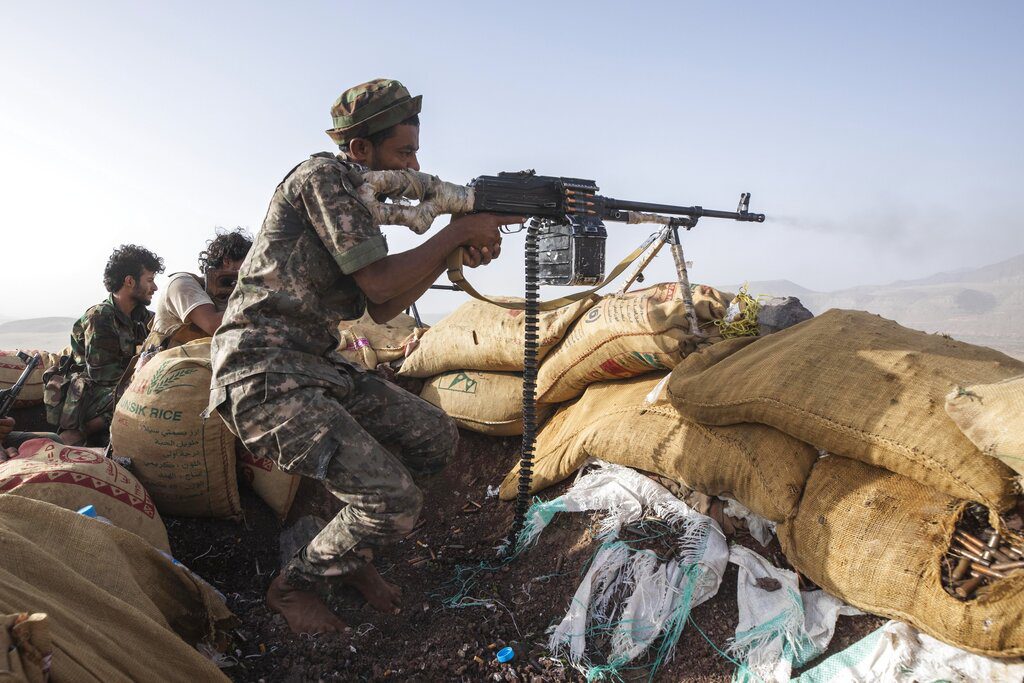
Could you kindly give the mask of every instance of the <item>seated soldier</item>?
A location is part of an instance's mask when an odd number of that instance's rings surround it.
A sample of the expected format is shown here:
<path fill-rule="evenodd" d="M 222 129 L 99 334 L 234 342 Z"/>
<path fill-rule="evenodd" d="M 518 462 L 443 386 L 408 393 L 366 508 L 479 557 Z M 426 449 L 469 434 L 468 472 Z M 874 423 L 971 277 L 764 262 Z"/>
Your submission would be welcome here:
<path fill-rule="evenodd" d="M 163 260 L 143 247 L 123 244 L 110 256 L 104 271 L 104 285 L 110 294 L 106 300 L 92 307 L 75 323 L 71 336 L 71 353 L 44 374 L 44 398 L 48 421 L 59 428 L 62 440 L 69 445 L 84 445 L 90 435 L 108 432 L 114 408 L 114 391 L 120 379 L 146 338 L 148 325 L 153 315 L 147 308 L 157 287 L 154 281 L 156 275 L 164 270 Z"/>
<path fill-rule="evenodd" d="M 199 254 L 199 267 L 203 277 L 187 272 L 172 273 L 164 292 L 157 304 L 151 332 L 145 343 L 146 351 L 166 350 L 200 338 L 211 337 L 220 325 L 229 296 L 234 288 L 239 267 L 252 245 L 252 239 L 243 229 L 238 228 L 229 232 L 218 230 L 216 237 L 208 241 L 206 249 Z"/>

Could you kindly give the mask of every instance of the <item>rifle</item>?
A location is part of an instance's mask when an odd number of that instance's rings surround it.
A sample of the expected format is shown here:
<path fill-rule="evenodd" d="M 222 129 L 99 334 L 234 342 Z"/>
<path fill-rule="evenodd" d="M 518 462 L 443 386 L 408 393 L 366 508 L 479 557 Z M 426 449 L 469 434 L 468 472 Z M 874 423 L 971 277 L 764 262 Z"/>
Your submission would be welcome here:
<path fill-rule="evenodd" d="M 41 361 L 38 355 L 30 356 L 22 351 L 18 351 L 18 356 L 25 364 L 25 368 L 16 382 L 8 389 L 0 390 L 0 418 L 5 418 L 13 407 L 19 394 L 30 375 Z"/>

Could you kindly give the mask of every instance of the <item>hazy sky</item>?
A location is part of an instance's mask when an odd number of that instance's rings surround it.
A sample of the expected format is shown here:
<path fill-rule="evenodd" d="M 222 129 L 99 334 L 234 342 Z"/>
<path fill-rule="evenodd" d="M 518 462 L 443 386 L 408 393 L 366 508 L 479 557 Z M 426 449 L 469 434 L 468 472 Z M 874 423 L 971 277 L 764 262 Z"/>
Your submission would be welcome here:
<path fill-rule="evenodd" d="M 532 168 L 543 174 L 593 178 L 607 196 L 733 210 L 740 191 L 753 192 L 752 209 L 769 215 L 762 226 L 707 219 L 685 239 L 694 281 L 718 283 L 784 278 L 821 290 L 902 279 L 996 261 L 1024 252 L 1019 202 L 1024 176 L 1022 4 L 1017 2 L 791 3 L 634 2 L 393 3 L 370 3 L 84 2 L 3 3 L 0 30 L 0 183 L 4 199 L 0 318 L 75 315 L 104 297 L 101 269 L 115 244 L 140 243 L 164 256 L 169 272 L 196 269 L 196 256 L 216 226 L 259 228 L 273 189 L 286 172 L 310 153 L 328 149 L 329 106 L 344 88 L 380 76 L 400 79 L 423 100 L 420 160 L 424 170 L 458 183 L 498 171 Z M 481 291 L 520 294 L 521 238 L 508 236 L 501 260 L 470 275 Z M 608 259 L 615 262 L 652 230 L 625 226 L 612 229 Z M 430 293 L 421 309 L 442 312 L 461 300 L 457 294 Z M 393 252 L 420 240 L 404 228 L 386 228 Z M 666 256 L 650 275 L 668 280 L 673 269 Z"/>

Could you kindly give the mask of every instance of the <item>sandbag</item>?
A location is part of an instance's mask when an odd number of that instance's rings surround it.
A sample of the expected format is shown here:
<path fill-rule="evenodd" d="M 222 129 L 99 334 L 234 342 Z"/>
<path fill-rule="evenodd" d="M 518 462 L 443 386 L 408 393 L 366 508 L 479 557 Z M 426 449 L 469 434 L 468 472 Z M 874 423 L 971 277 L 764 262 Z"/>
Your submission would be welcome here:
<path fill-rule="evenodd" d="M 946 411 L 966 437 L 982 452 L 999 459 L 1019 474 L 1024 474 L 1024 375 L 996 383 L 959 387 L 951 392 L 946 399 Z"/>
<path fill-rule="evenodd" d="M 831 310 L 822 315 L 757 341 L 699 373 L 683 372 L 669 381 L 670 401 L 686 417 L 706 424 L 725 425 L 748 422 L 767 424 L 823 450 L 887 468 L 953 496 L 981 502 L 991 509 L 1006 510 L 1017 493 L 1012 471 L 996 459 L 980 453 L 943 411 L 946 395 L 953 387 L 998 381 L 1024 372 L 1024 363 L 996 351 L 913 330 L 866 312 Z"/>
<path fill-rule="evenodd" d="M 767 426 L 747 424 L 724 427 L 703 426 L 680 416 L 666 400 L 659 384 L 668 376 L 662 374 L 591 385 L 580 400 L 557 411 L 538 434 L 531 492 L 535 492 L 565 479 L 592 457 L 668 477 L 707 495 L 719 495 L 737 500 L 755 513 L 774 521 L 782 520 L 794 510 L 810 468 L 817 455 L 814 449 Z M 519 472 L 518 465 L 505 477 L 499 494 L 507 501 L 516 496 Z"/>
<path fill-rule="evenodd" d="M 523 434 L 522 399 L 522 375 L 518 373 L 485 372 L 466 370 L 439 375 L 426 383 L 421 392 L 420 397 L 445 411 L 462 428 L 493 436 L 510 436 Z M 554 406 L 538 405 L 538 425 L 553 411 Z"/>
<path fill-rule="evenodd" d="M 191 646 L 200 642 L 215 642 L 237 622 L 214 590 L 183 568 L 177 566 L 139 536 L 44 502 L 13 496 L 0 497 L 0 614 L 46 613 L 52 655 L 50 680 L 57 682 L 80 681 L 227 681 L 215 665 Z"/>
<path fill-rule="evenodd" d="M 239 475 L 276 514 L 281 521 L 285 519 L 293 503 L 301 481 L 301 477 L 285 472 L 272 460 L 252 453 L 238 442 L 236 449 Z"/>
<path fill-rule="evenodd" d="M 43 399 L 43 383 L 42 378 L 43 372 L 59 362 L 59 356 L 50 352 L 40 351 L 41 361 L 30 374 L 22 388 L 15 404 L 16 407 L 27 407 L 41 404 Z M 25 368 L 25 364 L 17 354 L 17 350 L 11 351 L 0 350 L 0 390 L 11 388 L 18 380 Z M 24 351 L 31 354 L 31 351 Z"/>
<path fill-rule="evenodd" d="M 110 520 L 114 525 L 138 535 L 158 549 L 169 550 L 169 542 L 164 524 L 151 497 L 139 482 L 129 471 L 107 458 L 97 449 L 69 447 L 41 437 L 27 441 L 20 447 L 18 456 L 0 464 L 0 494 L 10 494 L 47 502 L 69 510 L 76 511 L 88 505 L 93 505 L 98 514 Z"/>
<path fill-rule="evenodd" d="M 241 514 L 236 475 L 235 437 L 216 413 L 205 419 L 201 416 L 208 404 L 211 378 L 210 339 L 203 339 L 161 352 L 136 372 L 130 384 L 116 406 L 111 429 L 111 445 L 117 455 L 131 458 L 134 473 L 150 493 L 163 514 L 192 517 L 236 517 Z"/>
<path fill-rule="evenodd" d="M 577 322 L 561 342 L 542 362 L 538 374 L 537 401 L 544 403 L 559 403 L 578 397 L 589 384 L 606 380 L 621 379 L 672 368 L 686 355 L 696 349 L 696 340 L 690 333 L 690 324 L 676 283 L 663 283 L 646 289 L 604 297 Z M 693 293 L 701 331 L 708 336 L 708 342 L 722 339 L 712 321 L 722 318 L 726 309 L 722 302 L 727 297 L 708 287 L 697 287 Z"/>
<path fill-rule="evenodd" d="M 505 309 L 486 302 L 473 300 L 464 304 L 423 334 L 416 349 L 405 359 L 399 375 L 424 378 L 462 369 L 515 372 L 523 372 L 524 338 L 524 314 L 522 310 Z M 537 359 L 542 359 L 559 341 L 577 318 L 594 305 L 598 297 L 592 296 L 564 307 L 539 314 Z M 523 300 L 507 297 L 493 297 L 497 300 L 506 302 Z"/>
<path fill-rule="evenodd" d="M 956 525 L 967 504 L 902 475 L 836 455 L 820 459 L 813 468 L 795 516 L 777 526 L 778 536 L 788 562 L 820 587 L 861 610 L 904 621 L 938 639 L 962 649 L 994 657 L 1024 656 L 1024 572 L 1018 572 L 978 590 L 974 598 L 963 602 L 945 592 L 941 583 L 941 565 Z"/>
<path fill-rule="evenodd" d="M 404 313 L 383 324 L 375 323 L 367 312 L 359 319 L 352 321 L 342 321 L 339 325 L 339 339 L 338 352 L 345 360 L 368 369 L 374 369 L 378 363 L 389 363 L 403 358 L 415 348 L 418 339 L 427 328 L 417 328 L 414 318 Z"/>

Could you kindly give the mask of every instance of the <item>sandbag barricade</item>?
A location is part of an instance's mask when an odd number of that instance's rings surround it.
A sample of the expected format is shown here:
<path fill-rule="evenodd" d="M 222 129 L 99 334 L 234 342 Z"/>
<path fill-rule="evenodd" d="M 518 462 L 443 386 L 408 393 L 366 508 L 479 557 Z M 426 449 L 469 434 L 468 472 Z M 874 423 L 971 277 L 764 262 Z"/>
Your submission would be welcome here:
<path fill-rule="evenodd" d="M 999 459 L 1019 474 L 1024 475 L 1024 375 L 996 383 L 965 387 L 961 386 L 952 391 L 946 400 L 946 411 L 969 440 L 984 453 Z"/>
<path fill-rule="evenodd" d="M 963 602 L 945 592 L 941 582 L 941 564 L 950 546 L 955 526 L 967 504 L 907 477 L 848 458 L 831 456 L 820 459 L 812 470 L 796 514 L 778 526 L 778 536 L 787 560 L 799 571 L 829 593 L 864 611 L 904 621 L 940 640 L 972 652 L 995 657 L 1024 656 L 1024 572 L 1018 572 L 977 590 L 974 598 Z"/>
<path fill-rule="evenodd" d="M 979 501 L 991 509 L 1004 510 L 1013 504 L 1017 491 L 1013 471 L 996 459 L 980 452 L 947 416 L 943 408 L 948 392 L 957 386 L 995 382 L 1024 372 L 1024 363 L 996 351 L 913 330 L 869 313 L 833 309 L 820 316 L 756 341 L 700 372 L 682 371 L 668 382 L 672 404 L 686 417 L 708 425 L 727 425 L 753 422 L 769 425 L 817 448 L 895 471 L 957 498 Z"/>
<path fill-rule="evenodd" d="M 464 304 L 422 335 L 416 349 L 405 360 L 399 372 L 401 376 L 425 378 L 463 369 L 510 372 L 523 372 L 525 313 L 521 310 L 507 309 L 474 299 Z M 564 307 L 541 313 L 539 317 L 537 359 L 541 360 L 559 342 L 579 316 L 592 307 L 597 300 L 595 295 Z M 497 300 L 507 302 L 523 300 L 504 297 L 493 297 Z"/>
<path fill-rule="evenodd" d="M 420 397 L 445 411 L 460 427 L 484 434 L 499 436 L 511 436 L 523 434 L 522 400 L 523 375 L 516 373 L 485 372 L 465 370 L 440 375 L 427 382 L 421 391 Z M 553 411 L 554 406 L 538 405 L 538 425 Z"/>
<path fill-rule="evenodd" d="M 380 363 L 389 363 L 403 358 L 414 350 L 426 328 L 417 328 L 413 317 L 403 313 L 384 324 L 375 323 L 367 312 L 359 320 L 343 321 L 339 324 L 339 341 L 338 352 L 342 358 L 349 362 L 367 369 L 373 369 Z"/>
<path fill-rule="evenodd" d="M 665 374 L 591 385 L 578 402 L 559 408 L 540 432 L 536 441 L 532 493 L 568 477 L 592 457 L 667 477 L 706 494 L 733 498 L 763 517 L 775 521 L 783 520 L 794 510 L 817 452 L 813 448 L 764 425 L 745 424 L 726 427 L 709 427 L 684 419 L 665 399 L 660 384 L 666 378 Z M 516 496 L 519 472 L 518 465 L 506 477 L 500 488 L 501 499 L 510 500 Z"/>
<path fill-rule="evenodd" d="M 165 526 L 150 495 L 130 472 L 102 454 L 98 449 L 74 448 L 41 438 L 27 441 L 20 447 L 18 456 L 0 464 L 0 494 L 16 495 L 46 502 L 73 511 L 92 504 L 98 513 L 120 528 L 136 534 L 158 549 L 170 550 Z"/>
<path fill-rule="evenodd" d="M 19 395 L 15 407 L 27 407 L 41 404 L 43 400 L 43 384 L 42 376 L 45 371 L 59 362 L 59 355 L 47 352 L 40 352 L 41 361 L 30 374 Z M 0 390 L 11 388 L 18 380 L 25 368 L 25 364 L 18 356 L 16 351 L 8 351 L 0 350 Z"/>
<path fill-rule="evenodd" d="M 219 596 L 210 587 L 187 570 L 176 565 L 137 535 L 50 504 L 16 496 L 0 496 L 0 615 L 46 613 L 52 655 L 50 681 L 227 681 L 216 665 L 191 647 L 200 642 L 224 642 L 225 633 L 238 623 Z"/>
<path fill-rule="evenodd" d="M 205 338 L 159 353 L 137 372 L 116 407 L 111 428 L 111 444 L 116 455 L 131 458 L 133 472 L 150 493 L 163 514 L 193 517 L 238 517 L 241 513 L 236 474 L 236 438 L 216 412 L 204 420 L 202 414 L 208 406 L 211 377 L 210 340 Z"/>
<path fill-rule="evenodd" d="M 604 297 L 581 317 L 555 349 L 550 352 L 540 365 L 537 384 L 537 401 L 543 403 L 560 403 L 577 397 L 592 383 L 622 379 L 672 368 L 697 347 L 697 340 L 690 333 L 690 323 L 676 283 L 663 283 L 646 289 Z M 721 303 L 728 296 L 706 287 L 696 287 L 693 293 L 701 330 L 710 342 L 721 340 L 714 320 L 724 317 L 726 306 Z"/>

